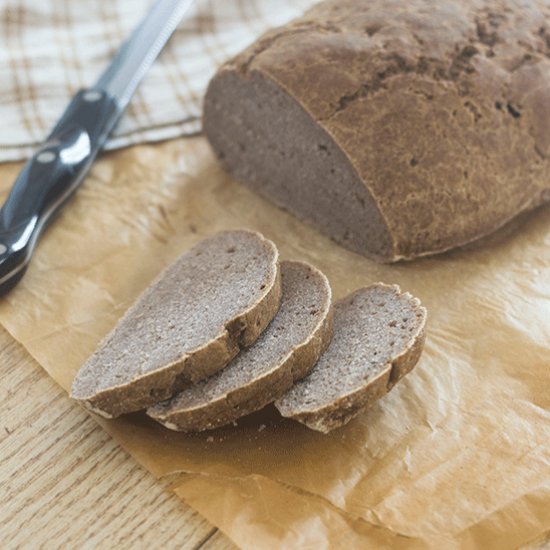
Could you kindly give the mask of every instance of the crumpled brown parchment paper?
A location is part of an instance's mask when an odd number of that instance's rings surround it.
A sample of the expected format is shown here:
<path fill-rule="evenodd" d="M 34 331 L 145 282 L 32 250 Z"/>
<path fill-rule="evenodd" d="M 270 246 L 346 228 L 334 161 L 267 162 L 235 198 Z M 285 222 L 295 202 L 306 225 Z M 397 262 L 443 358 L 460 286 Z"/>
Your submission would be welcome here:
<path fill-rule="evenodd" d="M 245 227 L 259 230 L 278 244 L 283 258 L 308 260 L 327 273 L 337 298 L 358 287 L 380 280 L 400 285 L 420 298 L 429 310 L 428 338 L 421 362 L 388 396 L 342 429 L 325 436 L 282 418 L 270 407 L 228 428 L 191 436 L 170 432 L 138 413 L 115 421 L 98 420 L 138 461 L 157 476 L 174 476 L 175 492 L 244 548 L 515 548 L 544 535 L 550 526 L 550 207 L 531 214 L 515 231 L 504 231 L 482 245 L 410 263 L 386 266 L 373 263 L 344 249 L 231 180 L 217 166 L 203 138 L 177 140 L 158 146 L 140 146 L 101 157 L 80 192 L 43 237 L 28 273 L 18 287 L 0 301 L 0 322 L 66 390 L 75 373 L 102 337 L 158 272 L 195 242 L 219 229 Z"/>

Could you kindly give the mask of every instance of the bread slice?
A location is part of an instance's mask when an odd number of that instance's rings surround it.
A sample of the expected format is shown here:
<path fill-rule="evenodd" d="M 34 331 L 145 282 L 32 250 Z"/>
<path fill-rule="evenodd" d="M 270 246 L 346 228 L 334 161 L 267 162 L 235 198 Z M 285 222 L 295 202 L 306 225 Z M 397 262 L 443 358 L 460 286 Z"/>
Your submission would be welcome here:
<path fill-rule="evenodd" d="M 407 293 L 402 293 L 398 286 L 389 286 L 380 283 L 354 292 L 334 305 L 334 337 L 328 349 L 306 378 L 294 385 L 275 405 L 283 416 L 295 419 L 311 428 L 325 433 L 346 423 L 389 391 L 406 374 L 415 366 L 422 352 L 427 313 L 418 300 Z"/>
<path fill-rule="evenodd" d="M 127 312 L 77 374 L 72 385 L 71 396 L 93 411 L 108 418 L 142 409 L 171 397 L 185 387 L 215 373 L 236 356 L 241 347 L 252 345 L 274 316 L 280 306 L 281 288 L 277 249 L 273 243 L 257 233 L 245 231 L 228 231 L 219 233 L 199 243 L 164 271 Z"/>
<path fill-rule="evenodd" d="M 327 279 L 321 272 L 309 265 L 298 262 L 283 262 L 281 266 L 282 286 L 282 300 L 279 312 L 253 346 L 243 351 L 224 369 L 206 380 L 188 388 L 171 400 L 152 407 L 146 413 L 170 429 L 184 431 L 199 431 L 218 427 L 265 406 L 284 394 L 296 380 L 304 377 L 317 361 L 328 345 L 332 336 L 331 290 Z"/>

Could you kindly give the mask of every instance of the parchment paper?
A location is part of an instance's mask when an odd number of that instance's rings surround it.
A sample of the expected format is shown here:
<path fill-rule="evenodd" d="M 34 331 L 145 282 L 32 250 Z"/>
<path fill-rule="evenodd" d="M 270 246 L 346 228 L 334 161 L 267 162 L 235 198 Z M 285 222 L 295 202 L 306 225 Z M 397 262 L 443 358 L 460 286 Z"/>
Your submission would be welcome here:
<path fill-rule="evenodd" d="M 399 284 L 420 298 L 430 313 L 425 353 L 416 369 L 374 407 L 343 428 L 325 436 L 282 418 L 270 407 L 228 428 L 191 436 L 168 431 L 138 413 L 115 421 L 98 420 L 138 461 L 157 476 L 174 476 L 175 492 L 244 548 L 514 548 L 545 535 L 550 525 L 550 208 L 537 210 L 512 231 L 504 231 L 482 245 L 410 263 L 382 266 L 346 250 L 231 180 L 217 166 L 203 137 L 139 147 L 102 156 L 76 197 L 47 232 L 22 283 L 0 302 L 0 322 L 66 390 L 75 373 L 102 337 L 158 272 L 196 241 L 220 229 L 244 227 L 259 230 L 278 244 L 283 258 L 309 260 L 328 274 L 336 298 L 378 280 Z"/>

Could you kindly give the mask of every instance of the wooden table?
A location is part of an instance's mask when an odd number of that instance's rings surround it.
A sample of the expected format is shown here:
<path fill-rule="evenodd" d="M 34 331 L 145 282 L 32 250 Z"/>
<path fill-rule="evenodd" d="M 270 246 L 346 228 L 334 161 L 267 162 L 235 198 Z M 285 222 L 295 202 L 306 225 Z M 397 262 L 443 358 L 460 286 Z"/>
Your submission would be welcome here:
<path fill-rule="evenodd" d="M 77 405 L 71 402 L 66 394 L 4 329 L 0 327 L 0 532 L 0 547 L 4 550 L 15 548 L 148 548 L 208 549 L 217 550 L 236 548 L 225 536 L 169 491 L 166 484 L 157 480 L 140 466 L 124 451 Z"/>

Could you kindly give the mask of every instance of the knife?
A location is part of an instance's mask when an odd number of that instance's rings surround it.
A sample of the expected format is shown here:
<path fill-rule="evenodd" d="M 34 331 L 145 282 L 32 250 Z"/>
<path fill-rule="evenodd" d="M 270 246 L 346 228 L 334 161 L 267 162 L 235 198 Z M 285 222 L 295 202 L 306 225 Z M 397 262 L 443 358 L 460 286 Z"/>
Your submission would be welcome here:
<path fill-rule="evenodd" d="M 29 263 L 38 238 L 48 223 L 78 188 L 126 107 L 139 84 L 171 35 L 193 0 L 157 0 L 126 42 L 122 45 L 109 65 L 92 87 L 78 91 L 45 141 L 23 167 L 0 211 L 0 294 L 4 294 L 16 285 L 22 277 Z"/>

